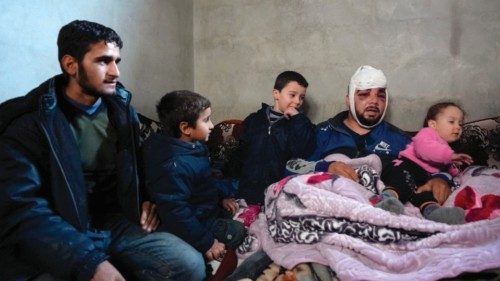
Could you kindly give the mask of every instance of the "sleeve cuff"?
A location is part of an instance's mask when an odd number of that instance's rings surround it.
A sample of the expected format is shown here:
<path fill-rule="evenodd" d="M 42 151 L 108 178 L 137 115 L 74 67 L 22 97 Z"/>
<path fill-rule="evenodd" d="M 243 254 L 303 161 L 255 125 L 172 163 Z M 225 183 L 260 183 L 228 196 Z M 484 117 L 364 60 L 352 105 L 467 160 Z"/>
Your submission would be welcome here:
<path fill-rule="evenodd" d="M 454 182 L 452 176 L 449 174 L 444 172 L 440 172 L 438 173 L 432 174 L 431 178 L 440 178 L 446 181 L 450 187 L 451 189 L 454 185 Z"/>
<path fill-rule="evenodd" d="M 203 238 L 201 240 L 195 248 L 202 253 L 203 256 L 212 246 L 215 240 L 214 236 L 212 234 L 208 234 Z"/>
<path fill-rule="evenodd" d="M 327 172 L 330 164 L 334 162 L 335 161 L 327 161 L 321 160 L 323 161 L 319 161 L 316 163 L 315 170 L 317 172 Z"/>

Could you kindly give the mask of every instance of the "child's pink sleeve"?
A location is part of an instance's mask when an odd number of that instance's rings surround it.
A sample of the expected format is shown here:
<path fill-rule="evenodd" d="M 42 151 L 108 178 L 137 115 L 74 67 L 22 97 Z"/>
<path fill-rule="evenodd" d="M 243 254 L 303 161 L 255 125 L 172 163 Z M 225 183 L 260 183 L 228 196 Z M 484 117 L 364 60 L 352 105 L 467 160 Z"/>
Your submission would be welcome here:
<path fill-rule="evenodd" d="M 414 138 L 413 136 L 414 149 L 416 156 L 424 161 L 429 162 L 444 164 L 451 164 L 452 156 L 454 152 L 450 147 L 447 142 L 440 137 L 434 129 L 426 127 L 420 130 Z"/>

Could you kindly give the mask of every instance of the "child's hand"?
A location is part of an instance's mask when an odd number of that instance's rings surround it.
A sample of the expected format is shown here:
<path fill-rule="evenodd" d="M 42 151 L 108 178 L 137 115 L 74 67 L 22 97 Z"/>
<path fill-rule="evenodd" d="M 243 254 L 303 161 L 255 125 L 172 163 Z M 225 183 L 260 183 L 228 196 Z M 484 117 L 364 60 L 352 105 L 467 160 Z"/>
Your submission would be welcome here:
<path fill-rule="evenodd" d="M 226 198 L 222 200 L 222 207 L 228 211 L 233 215 L 238 211 L 238 204 L 234 198 Z"/>
<path fill-rule="evenodd" d="M 452 161 L 454 165 L 460 166 L 464 164 L 465 164 L 469 165 L 473 163 L 473 161 L 472 157 L 467 154 L 461 153 L 453 153 L 452 157 Z"/>
<path fill-rule="evenodd" d="M 288 107 L 283 114 L 284 114 L 285 118 L 289 119 L 289 118 L 298 114 L 299 112 L 296 108 L 292 107 Z"/>
<path fill-rule="evenodd" d="M 214 242 L 210 249 L 205 253 L 205 257 L 206 257 L 208 261 L 216 260 L 221 261 L 224 256 L 226 252 L 225 247 L 225 245 L 217 240 L 218 239 L 214 239 Z"/>

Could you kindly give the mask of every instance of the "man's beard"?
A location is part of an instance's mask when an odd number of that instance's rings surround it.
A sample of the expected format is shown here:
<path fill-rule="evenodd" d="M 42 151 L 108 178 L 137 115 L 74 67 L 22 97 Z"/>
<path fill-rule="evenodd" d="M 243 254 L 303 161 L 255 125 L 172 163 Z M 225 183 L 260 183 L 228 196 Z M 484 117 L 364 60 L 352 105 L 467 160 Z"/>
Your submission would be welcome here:
<path fill-rule="evenodd" d="M 382 116 L 383 115 L 379 115 L 377 118 L 373 119 L 368 119 L 364 118 L 362 114 L 358 114 L 360 113 L 357 111 L 356 112 L 356 116 L 359 122 L 364 125 L 367 126 L 371 126 L 377 124 L 377 123 L 380 119 Z"/>
<path fill-rule="evenodd" d="M 80 87 L 82 88 L 83 92 L 90 96 L 98 98 L 104 95 L 111 95 L 105 92 L 101 92 L 91 85 L 90 85 L 86 71 L 83 66 L 80 64 L 78 65 L 79 73 L 79 78 L 77 82 Z M 116 92 L 114 92 L 110 94 L 113 94 Z"/>

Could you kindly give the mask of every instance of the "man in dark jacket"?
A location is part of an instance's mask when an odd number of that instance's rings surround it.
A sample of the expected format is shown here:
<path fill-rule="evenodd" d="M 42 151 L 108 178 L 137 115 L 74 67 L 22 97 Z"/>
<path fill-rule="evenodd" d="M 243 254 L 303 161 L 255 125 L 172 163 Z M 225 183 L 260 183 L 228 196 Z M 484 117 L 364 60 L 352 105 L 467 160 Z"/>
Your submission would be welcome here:
<path fill-rule="evenodd" d="M 71 280 L 137 280 L 200 280 L 204 278 L 204 262 L 200 254 L 180 239 L 168 233 L 151 233 L 159 224 L 153 204 L 142 199 L 137 152 L 140 144 L 137 115 L 130 104 L 131 94 L 118 82 L 121 38 L 111 29 L 96 23 L 85 21 L 74 21 L 61 28 L 58 38 L 59 60 L 63 73 L 46 81 L 25 96 L 10 100 L 0 105 L 0 280 L 46 280 L 52 278 L 61 278 Z"/>

